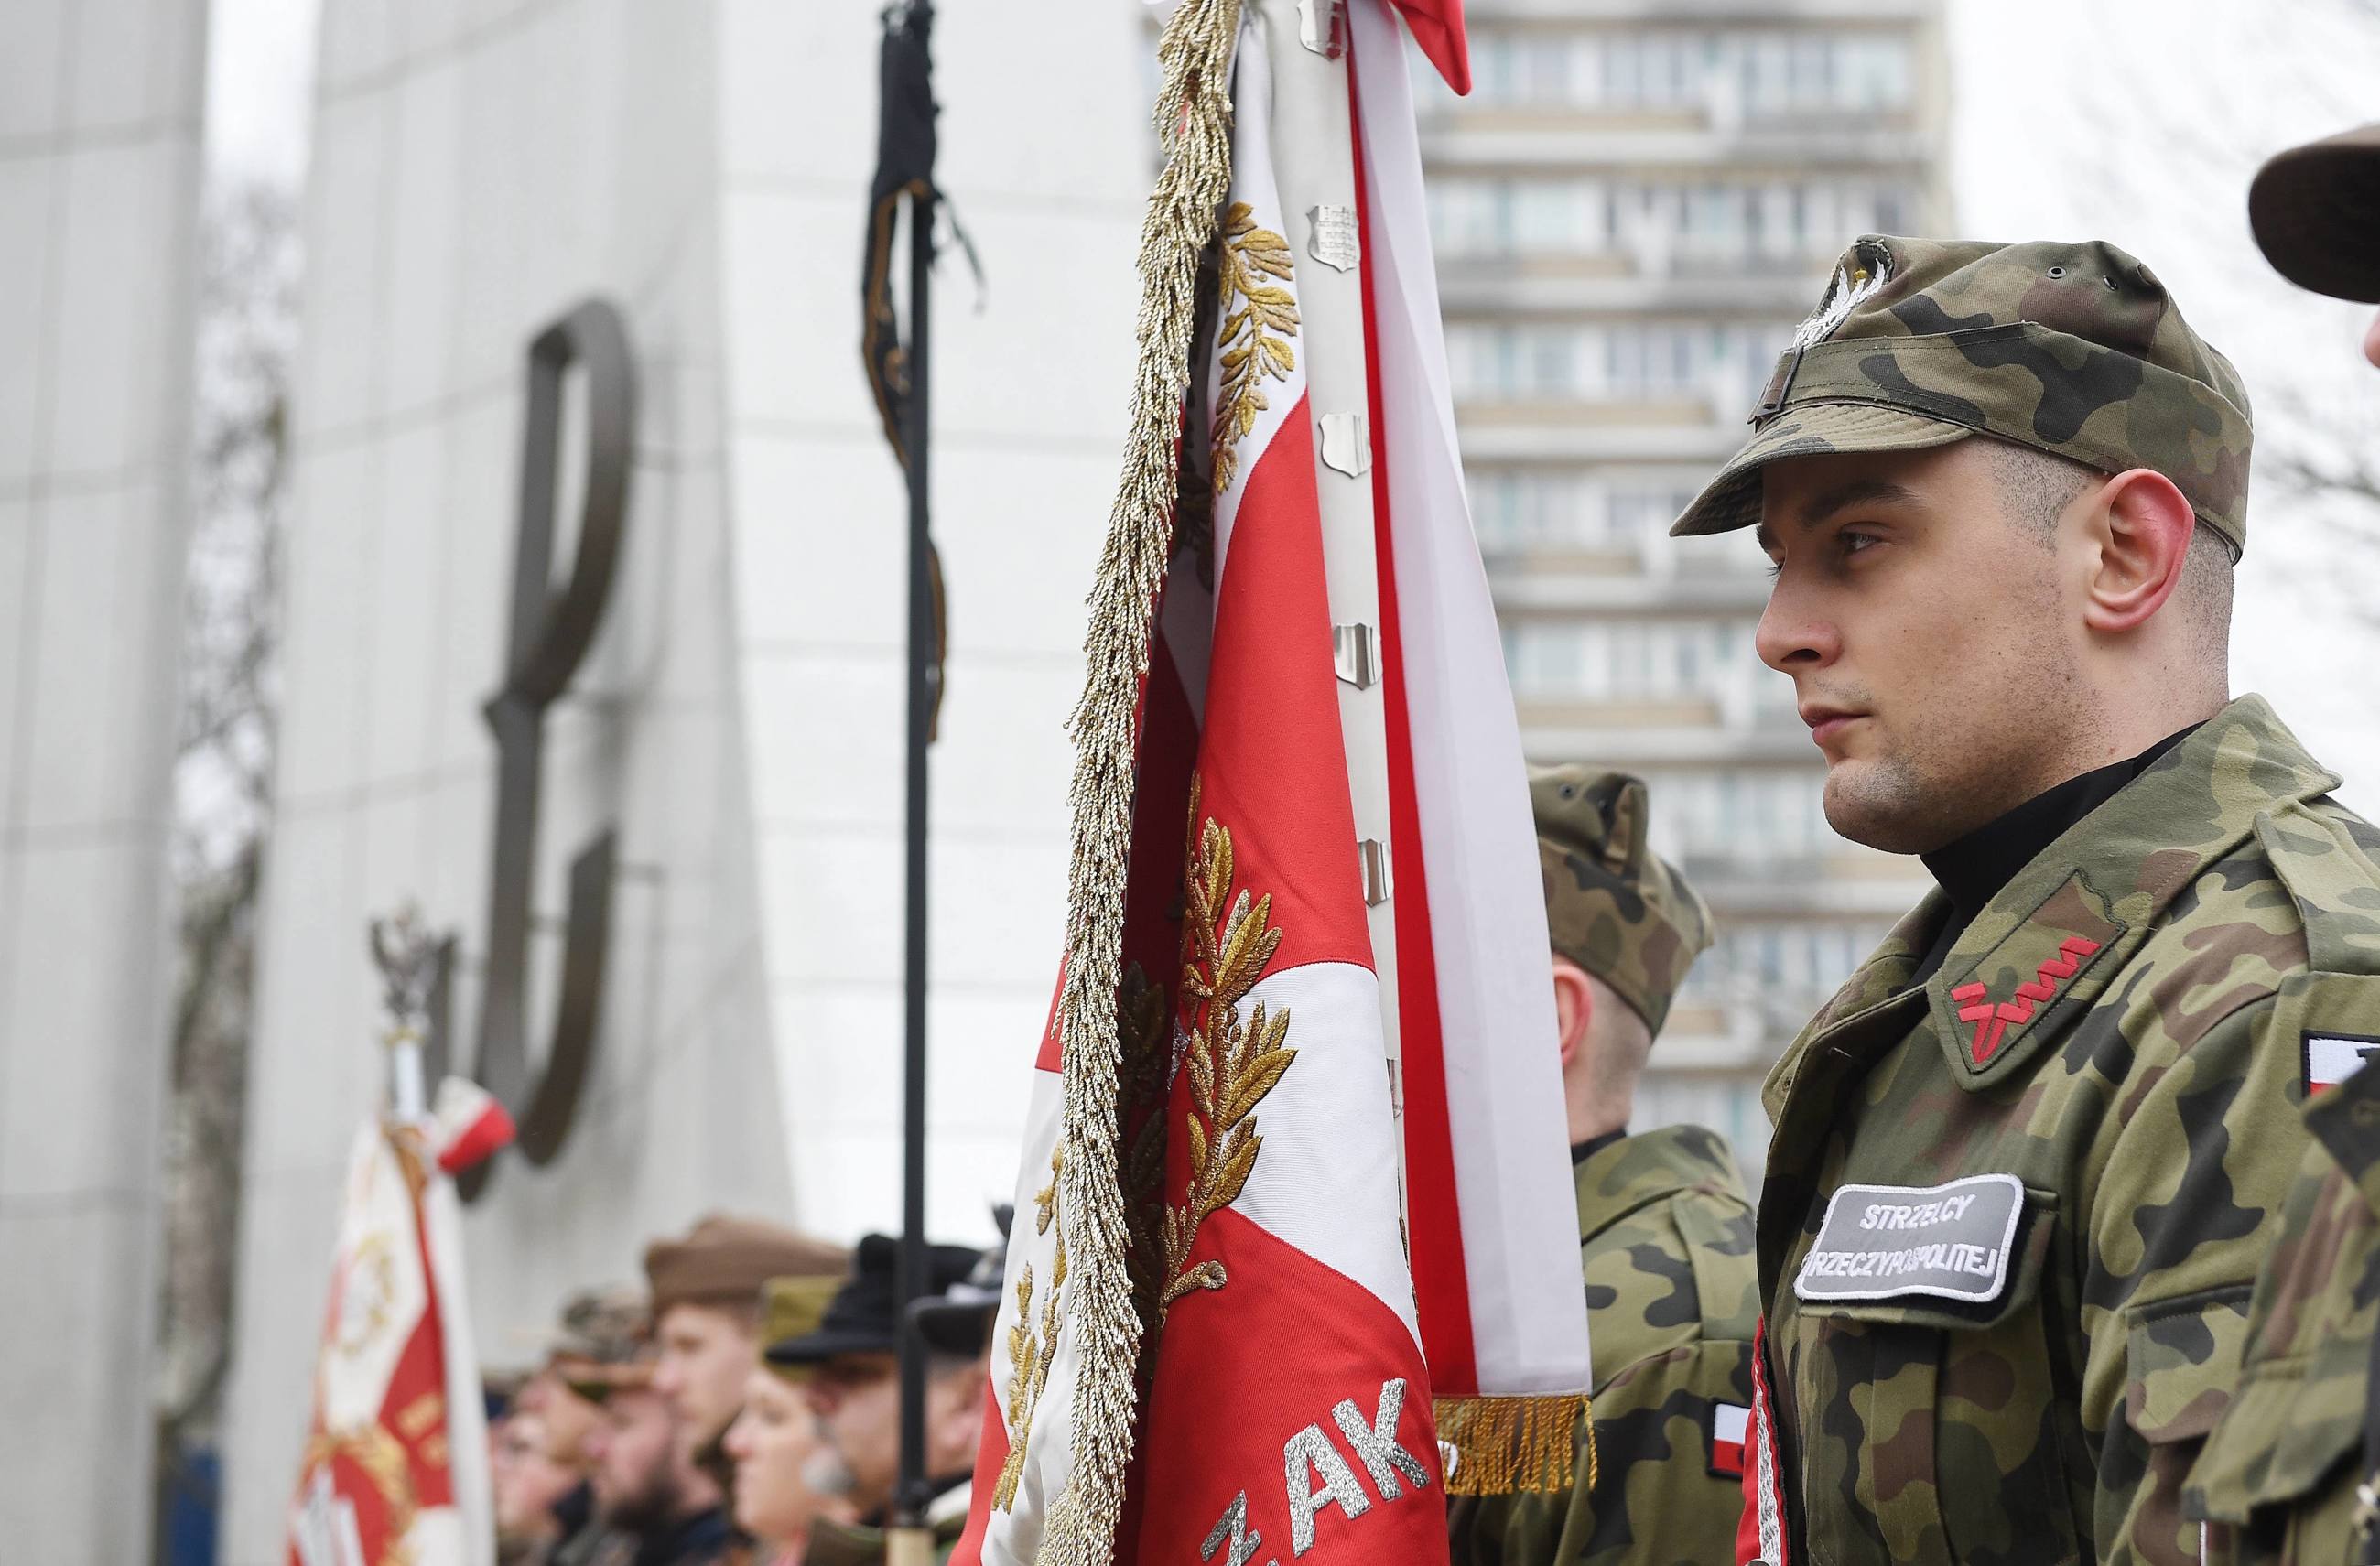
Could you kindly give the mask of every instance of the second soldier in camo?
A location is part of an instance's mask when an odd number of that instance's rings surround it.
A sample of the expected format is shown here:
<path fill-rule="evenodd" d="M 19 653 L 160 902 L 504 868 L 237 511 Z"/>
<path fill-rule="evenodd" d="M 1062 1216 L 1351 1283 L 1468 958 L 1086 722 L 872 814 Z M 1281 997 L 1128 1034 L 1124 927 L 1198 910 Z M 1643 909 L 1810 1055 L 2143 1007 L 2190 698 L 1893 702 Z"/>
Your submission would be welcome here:
<path fill-rule="evenodd" d="M 1452 1554 L 1457 1566 L 1637 1566 L 1726 1559 L 1741 1509 L 1740 1458 L 1751 1389 L 1751 1341 L 1758 1311 L 1751 1206 L 1729 1147 L 1700 1126 L 1628 1132 L 1636 1084 L 1687 968 L 1710 941 L 1710 918 L 1698 895 L 1646 846 L 1646 793 L 1637 778 L 1569 766 L 1536 771 L 1530 781 L 1552 947 L 1561 1060 L 1593 1357 L 1592 1445 L 1582 1428 L 1571 1493 L 1463 1499 L 1451 1514 Z"/>

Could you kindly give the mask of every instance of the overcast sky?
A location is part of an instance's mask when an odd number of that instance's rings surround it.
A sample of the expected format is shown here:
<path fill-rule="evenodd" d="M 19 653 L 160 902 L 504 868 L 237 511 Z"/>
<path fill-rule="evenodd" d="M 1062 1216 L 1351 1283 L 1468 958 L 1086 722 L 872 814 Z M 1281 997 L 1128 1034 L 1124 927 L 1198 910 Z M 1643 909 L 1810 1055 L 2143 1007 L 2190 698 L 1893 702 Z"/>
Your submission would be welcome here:
<path fill-rule="evenodd" d="M 1952 187 L 1959 229 L 1975 237 L 2107 237 L 2152 265 L 2199 332 L 2235 360 L 2255 402 L 2260 452 L 2302 438 L 2309 426 L 2336 439 L 2380 438 L 2380 373 L 2362 365 L 2357 347 L 2366 310 L 2296 292 L 2262 263 L 2245 227 L 2244 193 L 2250 174 L 2269 152 L 2373 115 L 2369 85 L 2380 79 L 2380 0 L 1949 0 L 1953 87 Z M 2262 479 L 2253 487 L 2235 640 L 2234 689 L 2265 691 L 2320 758 L 2350 777 L 2347 797 L 2373 815 L 2380 804 L 2380 593 L 2345 568 L 2331 519 Z M 303 172 L 318 0 L 213 0 L 208 121 L 212 162 L 222 171 L 295 181 Z M 800 4 L 874 5 L 877 0 L 792 0 Z"/>

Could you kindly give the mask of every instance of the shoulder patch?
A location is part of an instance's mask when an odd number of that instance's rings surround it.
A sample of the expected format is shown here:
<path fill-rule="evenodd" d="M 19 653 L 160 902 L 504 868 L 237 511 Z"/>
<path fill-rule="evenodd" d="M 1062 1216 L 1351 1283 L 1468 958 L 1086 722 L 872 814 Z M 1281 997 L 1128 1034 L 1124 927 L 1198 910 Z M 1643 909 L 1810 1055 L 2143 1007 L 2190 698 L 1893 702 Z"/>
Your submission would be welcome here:
<path fill-rule="evenodd" d="M 1927 1187 L 1846 1184 L 1836 1189 L 1793 1286 L 1799 1299 L 1815 1303 L 1874 1301 L 1925 1295 L 1969 1304 L 1994 1303 L 2007 1288 L 2011 1271 L 2011 1244 L 2024 1207 L 2024 1185 L 2011 1173 L 1985 1173 Z"/>
<path fill-rule="evenodd" d="M 2342 1084 L 2372 1062 L 2380 1060 L 2380 975 L 2313 971 L 2291 974 L 2281 981 L 2264 1036 L 2276 1052 L 2294 1049 L 2298 1091 L 2292 1096 L 2301 1104 Z M 2272 1086 L 2286 1092 L 2289 1076 L 2284 1064 Z M 2288 1059 L 2279 1054 L 2277 1065 Z"/>
<path fill-rule="evenodd" d="M 2301 1055 L 2304 1090 L 2308 1096 L 2346 1080 L 2380 1051 L 2380 1037 L 2319 1033 L 2303 1029 L 2301 1036 Z"/>
<path fill-rule="evenodd" d="M 1713 1476 L 1741 1478 L 1743 1473 L 1751 1409 L 1747 1405 L 1713 1401 L 1708 1410 L 1708 1471 Z"/>

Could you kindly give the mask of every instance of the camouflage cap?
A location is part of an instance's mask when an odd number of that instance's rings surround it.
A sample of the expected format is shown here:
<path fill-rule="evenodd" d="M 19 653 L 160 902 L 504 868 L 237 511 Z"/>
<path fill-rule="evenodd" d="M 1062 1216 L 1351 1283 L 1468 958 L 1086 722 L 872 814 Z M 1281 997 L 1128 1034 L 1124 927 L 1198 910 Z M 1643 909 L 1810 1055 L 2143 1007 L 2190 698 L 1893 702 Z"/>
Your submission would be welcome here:
<path fill-rule="evenodd" d="M 601 1402 L 613 1390 L 648 1384 L 651 1371 L 651 1313 L 648 1295 L 634 1289 L 610 1288 L 581 1291 L 565 1300 L 547 1366 L 574 1393 L 590 1401 Z"/>
<path fill-rule="evenodd" d="M 1646 848 L 1648 808 L 1645 783 L 1635 777 L 1573 765 L 1530 769 L 1530 783 L 1552 948 L 1609 986 L 1658 1035 L 1673 997 L 1696 954 L 1712 944 L 1712 920 L 1706 906 L 1679 872 Z"/>
<path fill-rule="evenodd" d="M 1710 534 L 1759 521 L 1762 466 L 1781 456 L 1928 449 L 1979 432 L 2059 455 L 2107 472 L 2148 467 L 2174 481 L 2201 518 L 2239 551 L 2242 547 L 2252 428 L 2248 398 L 2233 366 L 2188 327 L 2159 280 L 2140 261 L 2105 241 L 2003 244 L 1865 236 L 1842 255 L 1821 303 L 1781 356 L 1751 420 L 1755 431 L 1672 527 L 1673 536 Z"/>

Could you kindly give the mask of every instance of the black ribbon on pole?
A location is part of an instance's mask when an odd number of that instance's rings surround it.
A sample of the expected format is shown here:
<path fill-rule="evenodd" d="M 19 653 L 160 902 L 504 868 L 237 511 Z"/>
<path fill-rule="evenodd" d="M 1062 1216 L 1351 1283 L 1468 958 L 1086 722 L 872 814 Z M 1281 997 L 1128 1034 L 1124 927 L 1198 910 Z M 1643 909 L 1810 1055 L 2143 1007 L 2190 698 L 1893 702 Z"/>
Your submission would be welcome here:
<path fill-rule="evenodd" d="M 887 440 L 910 477 L 914 511 L 924 488 L 926 271 L 932 260 L 932 235 L 943 198 L 932 180 L 937 152 L 937 105 L 932 98 L 929 37 L 932 19 L 931 0 L 897 0 L 882 13 L 884 32 L 880 47 L 879 155 L 871 188 L 862 273 L 862 358 Z M 925 545 L 932 622 L 931 695 L 927 738 L 933 739 L 941 703 L 946 645 L 945 610 L 940 554 L 929 537 Z M 892 297 L 892 282 L 899 214 L 905 200 L 909 206 L 912 276 L 911 320 L 905 342 Z"/>
<path fill-rule="evenodd" d="M 871 187 L 863 272 L 862 355 L 888 438 L 905 470 L 908 492 L 908 585 L 903 1229 L 897 1272 L 901 1323 L 899 1468 L 892 1518 L 901 1556 L 920 1548 L 931 1479 L 924 1471 L 925 1346 L 912 1327 L 915 1305 L 929 1288 L 924 1224 L 927 962 L 928 755 L 940 703 L 943 637 L 940 570 L 929 530 L 929 364 L 931 273 L 938 195 L 933 181 L 937 112 L 930 83 L 931 0 L 897 0 L 883 12 L 879 161 Z M 897 220 L 903 203 L 907 206 L 908 293 L 905 339 L 890 294 Z"/>

